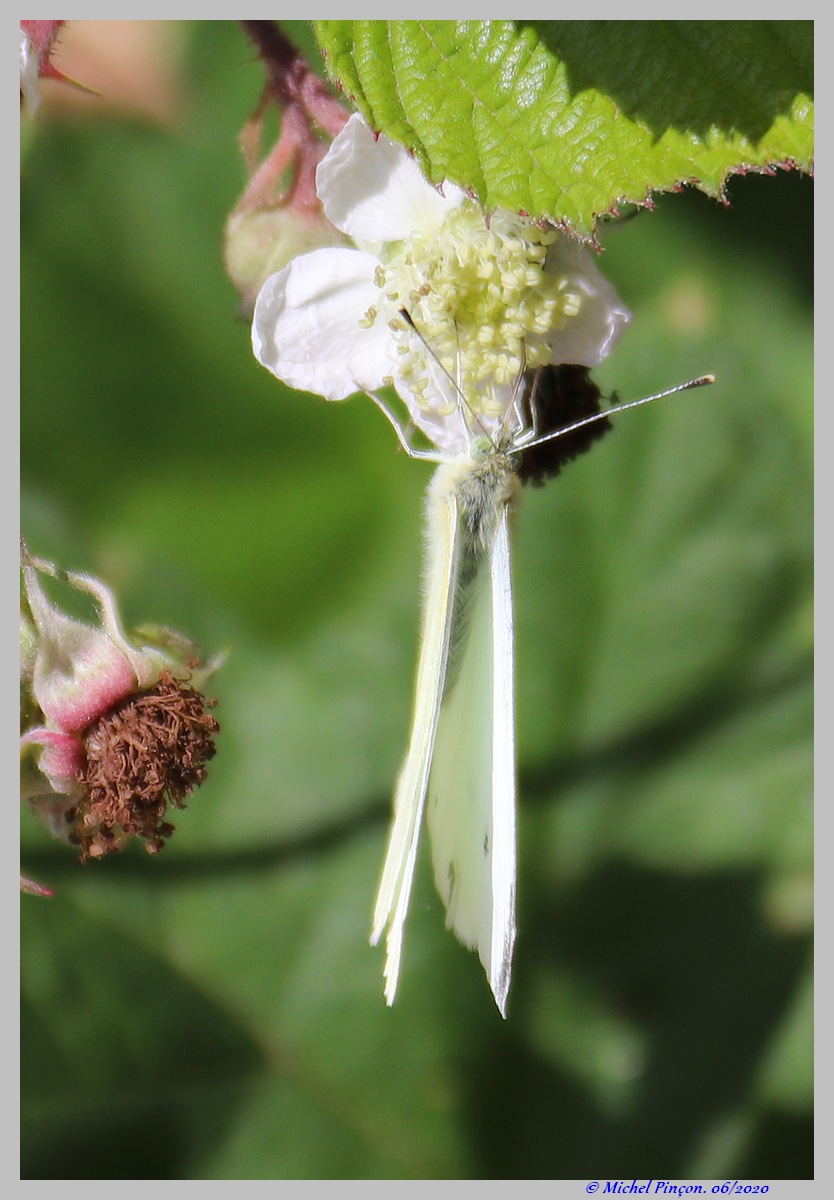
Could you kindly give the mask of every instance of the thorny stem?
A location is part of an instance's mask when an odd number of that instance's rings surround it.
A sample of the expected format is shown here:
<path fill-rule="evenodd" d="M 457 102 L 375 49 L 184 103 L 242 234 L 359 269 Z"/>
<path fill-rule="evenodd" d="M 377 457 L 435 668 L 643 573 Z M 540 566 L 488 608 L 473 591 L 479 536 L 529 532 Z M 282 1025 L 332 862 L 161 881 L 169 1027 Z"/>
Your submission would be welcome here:
<path fill-rule="evenodd" d="M 235 209 L 236 213 L 281 203 L 317 211 L 318 203 L 315 188 L 315 171 L 328 146 L 314 134 L 312 126 L 316 125 L 332 138 L 340 132 L 346 122 L 348 114 L 313 71 L 307 61 L 283 34 L 277 24 L 271 21 L 240 21 L 241 26 L 257 50 L 267 73 L 268 81 L 257 109 L 241 134 L 241 148 L 252 177 Z M 264 112 L 272 101 L 281 111 L 281 133 L 278 141 L 260 165 L 256 165 Z M 287 194 L 281 196 L 281 181 L 292 166 L 293 171 Z"/>
<path fill-rule="evenodd" d="M 347 119 L 347 114 L 342 106 L 330 93 L 323 82 L 311 69 L 307 61 L 284 35 L 274 21 L 240 21 L 242 28 L 257 49 L 267 71 L 276 101 L 285 109 L 300 105 L 332 139 L 340 132 Z"/>

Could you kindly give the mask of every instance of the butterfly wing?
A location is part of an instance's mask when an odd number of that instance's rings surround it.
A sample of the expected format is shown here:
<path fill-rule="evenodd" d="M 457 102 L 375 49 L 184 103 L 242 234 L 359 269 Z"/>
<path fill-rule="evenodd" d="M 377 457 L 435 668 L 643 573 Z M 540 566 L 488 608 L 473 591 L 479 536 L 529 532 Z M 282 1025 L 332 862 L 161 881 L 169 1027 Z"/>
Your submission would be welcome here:
<path fill-rule="evenodd" d="M 501 504 L 491 542 L 485 554 L 466 546 L 466 532 L 457 530 L 463 545 L 452 613 L 445 689 L 439 714 L 429 786 L 428 819 L 436 884 L 447 909 L 447 924 L 466 946 L 477 949 L 499 1009 L 505 1016 L 515 932 L 516 835 L 513 688 L 513 620 L 508 506 Z"/>
<path fill-rule="evenodd" d="M 448 468 L 442 466 L 436 473 L 427 496 L 427 578 L 412 727 L 407 753 L 395 789 L 394 812 L 385 862 L 374 909 L 371 944 L 375 946 L 386 929 L 385 999 L 390 1006 L 396 994 L 402 949 L 403 929 L 411 892 L 420 831 L 445 680 L 454 599 L 459 523 L 454 488 L 449 486 Z"/>

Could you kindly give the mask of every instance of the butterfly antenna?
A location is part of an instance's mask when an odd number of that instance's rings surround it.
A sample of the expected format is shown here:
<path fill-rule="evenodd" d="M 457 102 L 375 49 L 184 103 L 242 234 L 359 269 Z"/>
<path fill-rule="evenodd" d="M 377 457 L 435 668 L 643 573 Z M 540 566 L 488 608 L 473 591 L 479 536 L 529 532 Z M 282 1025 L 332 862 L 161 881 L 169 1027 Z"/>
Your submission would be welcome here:
<path fill-rule="evenodd" d="M 591 415 L 534 440 L 524 443 L 525 450 L 571 433 L 586 426 L 625 411 L 641 407 L 660 399 L 685 391 L 710 385 L 715 382 L 715 376 L 710 373 L 652 395 L 620 404 Z"/>

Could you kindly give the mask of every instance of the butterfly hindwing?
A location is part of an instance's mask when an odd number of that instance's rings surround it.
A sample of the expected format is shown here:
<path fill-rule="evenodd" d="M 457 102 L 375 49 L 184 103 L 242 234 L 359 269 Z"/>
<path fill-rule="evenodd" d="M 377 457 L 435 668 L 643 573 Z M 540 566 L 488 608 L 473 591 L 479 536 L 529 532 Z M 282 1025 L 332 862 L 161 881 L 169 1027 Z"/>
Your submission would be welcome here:
<path fill-rule="evenodd" d="M 513 715 L 513 640 L 508 509 L 503 507 L 486 554 L 459 580 L 453 611 L 446 684 L 439 717 L 429 784 L 427 815 L 436 885 L 447 910 L 447 924 L 466 946 L 477 949 L 500 1011 L 505 1014 L 515 930 L 515 781 Z"/>
<path fill-rule="evenodd" d="M 457 556 L 459 552 L 457 505 L 454 490 L 447 487 L 444 479 L 448 468 L 442 467 L 436 472 L 427 497 L 427 559 L 422 631 L 417 673 L 413 719 L 408 748 L 395 790 L 393 822 L 374 911 L 371 943 L 375 946 L 387 926 L 385 978 L 385 999 L 391 1005 L 396 993 L 402 949 L 403 927 L 408 908 L 447 666 L 452 618 Z"/>

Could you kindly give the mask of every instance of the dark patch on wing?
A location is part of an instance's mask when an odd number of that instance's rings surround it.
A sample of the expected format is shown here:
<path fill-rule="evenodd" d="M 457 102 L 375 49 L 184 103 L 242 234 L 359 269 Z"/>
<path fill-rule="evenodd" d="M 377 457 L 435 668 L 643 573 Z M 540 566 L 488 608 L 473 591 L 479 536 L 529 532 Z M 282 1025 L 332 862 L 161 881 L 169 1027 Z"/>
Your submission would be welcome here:
<path fill-rule="evenodd" d="M 570 364 L 550 365 L 528 373 L 521 405 L 526 427 L 532 425 L 532 405 L 535 405 L 537 437 L 541 437 L 558 431 L 601 411 L 599 387 L 591 380 L 589 368 Z M 559 474 L 563 466 L 587 450 L 613 426 L 607 418 L 602 418 L 577 430 L 522 451 L 522 461 L 518 476 L 522 483 L 541 487 L 546 480 Z"/>

